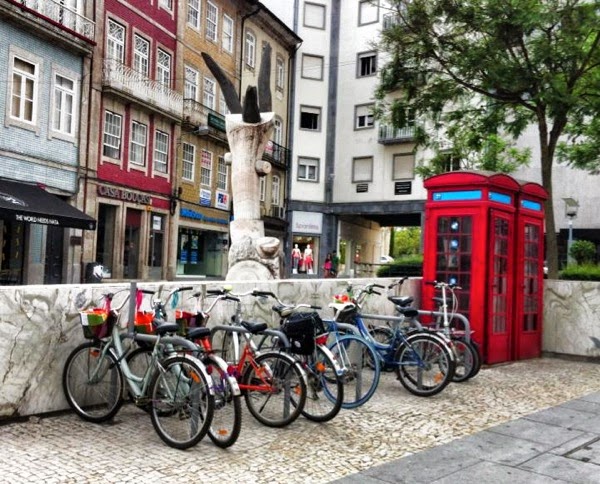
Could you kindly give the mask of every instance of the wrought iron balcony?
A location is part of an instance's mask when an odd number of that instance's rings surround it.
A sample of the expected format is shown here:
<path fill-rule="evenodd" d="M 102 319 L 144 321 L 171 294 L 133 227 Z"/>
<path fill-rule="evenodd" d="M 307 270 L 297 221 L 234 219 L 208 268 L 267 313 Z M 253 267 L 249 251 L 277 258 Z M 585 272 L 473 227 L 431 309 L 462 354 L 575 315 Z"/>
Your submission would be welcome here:
<path fill-rule="evenodd" d="M 114 59 L 105 59 L 103 73 L 103 85 L 107 88 L 111 89 L 129 99 L 140 102 L 168 116 L 175 117 L 178 121 L 182 119 L 183 106 L 183 96 L 179 93 L 169 88 L 157 81 L 151 79 Z"/>
<path fill-rule="evenodd" d="M 270 140 L 269 140 L 266 146 L 263 158 L 265 160 L 275 164 L 282 168 L 288 170 L 290 165 L 290 150 Z"/>
<path fill-rule="evenodd" d="M 183 128 L 201 136 L 206 135 L 227 145 L 226 126 L 225 117 L 221 114 L 214 110 L 192 99 L 187 98 L 183 100 L 183 118 L 184 116 Z"/>
<path fill-rule="evenodd" d="M 411 126 L 403 128 L 395 128 L 391 126 L 387 125 L 382 125 L 379 127 L 378 142 L 382 144 L 392 144 L 410 142 L 414 140 L 415 132 L 414 126 Z"/>
<path fill-rule="evenodd" d="M 14 5 L 21 5 L 30 11 L 34 11 L 41 16 L 82 36 L 94 42 L 95 36 L 95 23 L 67 6 L 61 0 L 7 0 Z"/>

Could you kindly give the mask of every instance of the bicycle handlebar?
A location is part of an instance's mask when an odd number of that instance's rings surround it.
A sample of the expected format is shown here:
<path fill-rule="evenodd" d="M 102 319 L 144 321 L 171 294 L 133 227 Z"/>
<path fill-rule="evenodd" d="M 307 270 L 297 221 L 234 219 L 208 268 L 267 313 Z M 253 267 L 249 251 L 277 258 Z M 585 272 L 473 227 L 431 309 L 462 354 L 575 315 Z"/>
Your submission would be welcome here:
<path fill-rule="evenodd" d="M 452 290 L 457 289 L 462 289 L 460 286 L 454 283 L 449 283 L 433 280 L 435 281 L 425 281 L 425 284 L 434 286 L 437 288 L 441 288 L 446 287 Z"/>

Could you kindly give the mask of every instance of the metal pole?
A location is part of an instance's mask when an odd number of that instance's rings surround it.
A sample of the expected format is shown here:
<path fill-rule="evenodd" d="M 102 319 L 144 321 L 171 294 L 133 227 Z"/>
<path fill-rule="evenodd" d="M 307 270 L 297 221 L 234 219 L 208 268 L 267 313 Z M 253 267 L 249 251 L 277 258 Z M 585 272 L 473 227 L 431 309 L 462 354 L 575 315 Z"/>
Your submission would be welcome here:
<path fill-rule="evenodd" d="M 568 224 L 568 234 L 567 255 L 567 265 L 570 265 L 574 263 L 573 257 L 571 255 L 571 248 L 573 241 L 573 217 L 569 217 Z"/>

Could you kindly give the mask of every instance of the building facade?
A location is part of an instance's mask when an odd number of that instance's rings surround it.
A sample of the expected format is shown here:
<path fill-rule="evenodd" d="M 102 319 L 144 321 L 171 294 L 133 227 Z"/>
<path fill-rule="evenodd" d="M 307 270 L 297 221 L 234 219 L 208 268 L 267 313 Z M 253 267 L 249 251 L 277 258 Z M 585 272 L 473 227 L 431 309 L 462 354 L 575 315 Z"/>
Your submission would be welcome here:
<path fill-rule="evenodd" d="M 0 96 L 0 112 L 3 119 L 0 135 L 0 284 L 45 284 L 79 282 L 81 274 L 83 234 L 94 234 L 95 220 L 83 212 L 88 212 L 82 190 L 84 175 L 81 168 L 87 162 L 87 150 L 90 67 L 96 34 L 91 6 L 82 1 L 59 1 L 3 0 L 0 4 Z"/>

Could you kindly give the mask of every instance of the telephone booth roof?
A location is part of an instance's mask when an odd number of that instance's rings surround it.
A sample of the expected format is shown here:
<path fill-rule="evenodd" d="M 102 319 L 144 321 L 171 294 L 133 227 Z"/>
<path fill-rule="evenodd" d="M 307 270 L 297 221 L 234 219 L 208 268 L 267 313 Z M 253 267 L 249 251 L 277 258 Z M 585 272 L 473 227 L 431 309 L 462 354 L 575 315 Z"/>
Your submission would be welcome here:
<path fill-rule="evenodd" d="M 424 181 L 424 185 L 428 190 L 434 188 L 464 187 L 487 186 L 502 188 L 511 191 L 516 192 L 520 191 L 520 186 L 519 182 L 507 174 L 487 171 L 479 171 L 465 170 L 445 173 L 433 176 Z"/>

